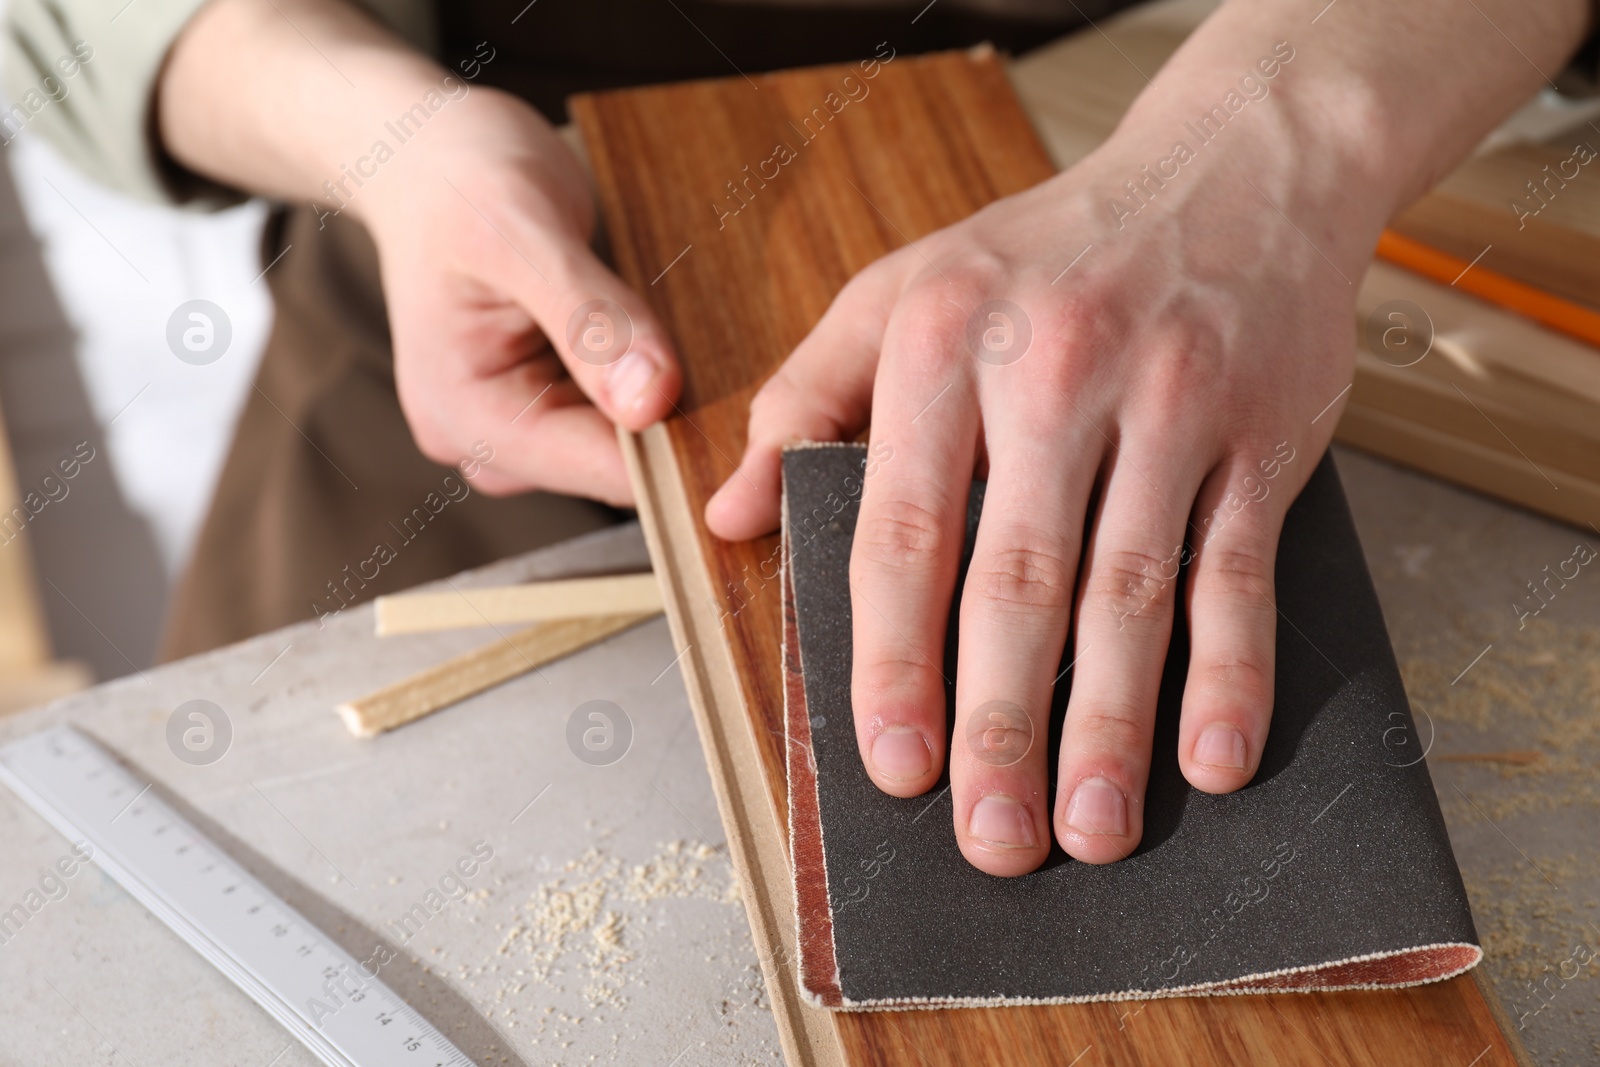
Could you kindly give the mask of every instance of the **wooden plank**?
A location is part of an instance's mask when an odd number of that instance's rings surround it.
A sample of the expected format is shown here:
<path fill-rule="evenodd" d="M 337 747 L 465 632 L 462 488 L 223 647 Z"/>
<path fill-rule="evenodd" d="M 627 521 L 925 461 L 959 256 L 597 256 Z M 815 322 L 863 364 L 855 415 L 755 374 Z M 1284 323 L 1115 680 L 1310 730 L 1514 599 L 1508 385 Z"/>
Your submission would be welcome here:
<path fill-rule="evenodd" d="M 1366 323 L 1385 302 L 1404 299 L 1423 307 L 1433 325 L 1438 359 L 1432 353 L 1416 366 L 1425 373 L 1446 373 L 1445 364 L 1455 363 L 1468 378 L 1476 380 L 1485 391 L 1499 393 L 1526 384 L 1543 388 L 1537 395 L 1529 395 L 1526 403 L 1544 405 L 1555 395 L 1567 398 L 1560 412 L 1551 413 L 1576 432 L 1600 433 L 1596 412 L 1600 407 L 1600 354 L 1593 348 L 1543 328 L 1521 317 L 1496 309 L 1447 285 L 1441 285 L 1387 264 L 1376 262 L 1370 266 L 1358 291 L 1356 313 L 1364 339 Z"/>
<path fill-rule="evenodd" d="M 1358 351 L 1350 400 L 1335 433 L 1338 440 L 1477 490 L 1584 527 L 1600 514 L 1600 486 L 1591 475 L 1600 468 L 1600 353 L 1440 285 L 1381 264 L 1372 265 L 1358 295 L 1358 316 L 1364 319 L 1389 299 L 1406 299 L 1427 311 L 1435 332 L 1434 349 L 1414 365 L 1401 367 L 1385 362 L 1363 346 Z"/>
<path fill-rule="evenodd" d="M 1600 512 L 1600 482 L 1593 479 L 1591 468 L 1587 475 L 1543 464 L 1536 470 L 1527 459 L 1512 451 L 1423 424 L 1416 420 L 1352 401 L 1346 408 L 1338 429 L 1338 440 L 1385 458 L 1401 457 L 1407 465 L 1468 488 L 1487 493 L 1586 528 Z"/>
<path fill-rule="evenodd" d="M 1574 143 L 1581 141 L 1600 149 L 1600 136 L 1586 125 L 1555 145 L 1515 145 L 1475 158 L 1447 177 L 1440 185 L 1393 220 L 1394 230 L 1468 261 L 1487 250 L 1481 265 L 1572 300 L 1600 307 L 1600 172 L 1600 159 L 1579 168 L 1572 159 Z M 1519 215 L 1512 203 L 1537 206 L 1541 203 L 1526 187 L 1535 180 L 1547 200 L 1536 216 Z M 1568 182 L 1559 176 L 1562 169 L 1577 176 Z M 1547 176 L 1546 165 L 1556 172 L 1554 180 Z"/>
<path fill-rule="evenodd" d="M 653 612 L 549 621 L 500 637 L 494 642 L 403 679 L 367 695 L 335 707 L 353 736 L 371 737 L 407 723 L 595 643 L 655 616 Z"/>
<path fill-rule="evenodd" d="M 558 580 L 518 585 L 427 593 L 415 593 L 380 596 L 375 605 L 376 634 L 380 636 L 596 616 L 659 613 L 664 606 L 654 574 L 639 574 Z"/>
<path fill-rule="evenodd" d="M 586 136 L 618 271 L 652 302 L 685 361 L 685 389 L 676 417 L 625 444 L 646 527 L 730 841 L 790 1063 L 1061 1064 L 1092 1048 L 1100 1064 L 1272 1062 L 1282 1064 L 1345 1062 L 1506 1064 L 1516 1056 L 1471 977 L 1395 992 L 1208 998 L 1068 1006 L 827 1014 L 797 999 L 792 964 L 793 913 L 783 850 L 786 834 L 777 538 L 728 545 L 711 537 L 700 518 L 705 504 L 743 452 L 750 395 L 814 324 L 845 280 L 877 257 L 1054 172 L 994 57 L 983 53 L 896 59 L 878 69 L 867 97 L 842 109 L 811 137 L 789 123 L 812 113 L 854 68 L 839 67 L 671 86 L 576 97 L 571 108 Z M 772 155 L 775 142 L 792 144 L 795 158 L 739 201 L 723 200 L 729 185 Z"/>
<path fill-rule="evenodd" d="M 1570 432 L 1542 413 L 1537 405 L 1518 402 L 1540 393 L 1536 387 L 1523 383 L 1519 389 L 1498 394 L 1441 358 L 1430 373 L 1419 367 L 1394 368 L 1363 349 L 1358 352 L 1351 402 L 1520 459 L 1531 477 L 1543 466 L 1572 471 L 1600 470 L 1600 437 Z M 1559 396 L 1551 394 L 1552 406 Z"/>

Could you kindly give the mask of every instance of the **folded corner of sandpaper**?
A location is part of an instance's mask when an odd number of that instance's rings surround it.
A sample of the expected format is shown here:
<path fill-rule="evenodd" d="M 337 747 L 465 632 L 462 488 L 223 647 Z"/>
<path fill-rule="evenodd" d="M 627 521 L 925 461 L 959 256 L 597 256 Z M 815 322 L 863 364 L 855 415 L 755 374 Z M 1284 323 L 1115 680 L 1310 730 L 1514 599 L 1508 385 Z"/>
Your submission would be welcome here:
<path fill-rule="evenodd" d="M 816 766 L 812 750 L 795 620 L 787 535 L 780 565 L 781 574 L 786 736 L 786 770 L 790 800 L 789 824 L 791 865 L 795 875 L 795 903 L 797 915 L 797 964 L 802 992 L 812 1007 L 839 1007 L 843 1004 L 834 952 L 831 916 L 824 865 L 820 810 L 816 800 Z M 786 492 L 781 501 L 783 529 L 789 528 L 789 499 Z M 800 871 L 820 872 L 818 877 L 801 878 Z M 809 799 L 798 804 L 794 800 L 797 790 Z"/>
<path fill-rule="evenodd" d="M 1211 796 L 1188 787 L 1176 762 L 1176 723 L 1188 650 L 1181 622 L 1175 630 L 1161 692 L 1143 841 L 1131 857 L 1105 867 L 1079 863 L 1057 851 L 1040 871 L 1014 880 L 990 877 L 967 865 L 955 842 L 947 793 L 900 800 L 877 791 L 859 763 L 851 710 L 849 555 L 861 490 L 871 468 L 864 446 L 799 446 L 784 451 L 783 626 L 789 815 L 801 986 L 812 1005 L 851 1010 L 1078 1002 L 1179 996 L 1391 988 L 1448 979 L 1475 966 L 1483 955 L 1371 582 L 1331 459 L 1324 459 L 1286 518 L 1277 564 L 1279 624 L 1274 721 L 1256 780 L 1235 795 Z M 975 482 L 967 516 L 969 550 L 985 487 Z M 1058 692 L 1052 710 L 1057 737 L 1067 693 Z M 945 674 L 954 677 L 954 641 Z"/>

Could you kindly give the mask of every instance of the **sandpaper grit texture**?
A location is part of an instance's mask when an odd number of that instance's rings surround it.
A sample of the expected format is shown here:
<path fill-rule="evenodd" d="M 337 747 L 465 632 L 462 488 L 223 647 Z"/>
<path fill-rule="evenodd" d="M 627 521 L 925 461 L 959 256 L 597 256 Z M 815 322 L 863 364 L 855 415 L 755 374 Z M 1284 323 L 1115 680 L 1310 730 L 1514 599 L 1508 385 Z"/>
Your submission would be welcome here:
<path fill-rule="evenodd" d="M 903 800 L 878 792 L 861 767 L 852 720 L 849 558 L 868 454 L 862 445 L 806 445 L 785 453 L 785 616 L 791 827 L 803 985 L 814 1002 L 834 1007 L 874 1008 L 1390 986 L 1437 980 L 1469 969 L 1483 956 L 1426 765 L 1378 605 L 1331 457 L 1323 460 L 1287 517 L 1276 566 L 1278 605 L 1276 700 L 1271 732 L 1256 779 L 1237 794 L 1217 797 L 1192 789 L 1182 777 L 1174 750 L 1188 642 L 1179 618 L 1161 689 L 1143 841 L 1133 856 L 1096 867 L 1055 852 L 1039 872 L 1010 880 L 972 869 L 956 848 L 947 779 L 924 796 Z M 1052 771 L 1069 681 L 1056 692 L 1048 741 Z M 980 516 L 984 486 L 975 482 L 969 503 L 967 552 Z M 957 604 L 952 607 L 944 674 L 954 680 Z"/>

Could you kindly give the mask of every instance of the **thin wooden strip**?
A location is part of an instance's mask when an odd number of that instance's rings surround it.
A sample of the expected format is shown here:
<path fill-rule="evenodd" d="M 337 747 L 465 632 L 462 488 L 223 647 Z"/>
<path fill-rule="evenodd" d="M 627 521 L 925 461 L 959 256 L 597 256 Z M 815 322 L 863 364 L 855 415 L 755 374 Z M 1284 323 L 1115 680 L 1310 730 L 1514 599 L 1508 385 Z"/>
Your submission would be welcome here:
<path fill-rule="evenodd" d="M 483 626 L 603 616 L 659 613 L 663 607 L 659 585 L 653 573 L 648 573 L 534 582 L 519 585 L 440 592 L 402 594 L 379 597 L 376 602 L 376 633 L 381 636 Z"/>
<path fill-rule="evenodd" d="M 704 752 L 784 1054 L 789 1067 L 845 1067 L 832 1013 L 805 1004 L 795 965 L 798 956 L 786 828 L 764 768 L 740 679 L 733 667 L 722 628 L 731 623 L 720 607 L 700 546 L 668 433 L 659 425 L 637 435 L 619 433 L 651 555 L 661 576 L 675 644 L 685 650 L 680 664 Z M 588 103 L 579 98 L 573 108 L 581 113 Z"/>
<path fill-rule="evenodd" d="M 655 616 L 654 612 L 549 621 L 531 626 L 354 700 L 338 705 L 336 709 L 353 736 L 371 737 L 431 713 L 526 672 L 570 654 Z"/>

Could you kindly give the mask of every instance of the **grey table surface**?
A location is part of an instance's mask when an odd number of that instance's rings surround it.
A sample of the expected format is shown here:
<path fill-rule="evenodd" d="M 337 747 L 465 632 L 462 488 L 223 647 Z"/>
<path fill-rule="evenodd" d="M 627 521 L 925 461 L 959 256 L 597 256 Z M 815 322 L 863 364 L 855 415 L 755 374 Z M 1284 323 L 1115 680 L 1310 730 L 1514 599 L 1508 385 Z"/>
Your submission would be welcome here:
<path fill-rule="evenodd" d="M 1335 453 L 1410 698 L 1486 955 L 1484 967 L 1534 1062 L 1552 1067 L 1600 1064 L 1600 579 L 1600 530 L 1550 520 L 1340 447 Z M 1525 764 L 1469 757 L 1520 753 L 1535 760 Z M 1545 477 L 1530 463 L 1527 477 Z"/>
<path fill-rule="evenodd" d="M 661 619 L 371 742 L 348 737 L 331 706 L 494 636 L 489 630 L 375 639 L 370 608 L 352 608 L 325 624 L 290 627 L 202 657 L 117 680 L 48 707 L 0 721 L 0 742 L 64 720 L 85 729 L 150 778 L 235 856 L 361 959 L 379 939 L 401 946 L 395 926 L 475 844 L 495 853 L 459 899 L 445 898 L 382 976 L 480 1064 L 773 1063 L 782 1058 L 667 627 Z M 1600 908 L 1596 899 L 1600 813 L 1600 593 L 1589 563 L 1572 563 L 1578 544 L 1600 546 L 1600 532 L 1554 523 L 1344 449 L 1340 465 L 1487 951 L 1486 969 L 1535 1061 L 1550 1066 L 1600 1062 Z M 0 946 L 0 1064 L 93 1063 L 296 1067 L 317 1062 L 254 1004 L 92 866 Z M 458 587 L 646 566 L 636 527 L 622 527 L 454 578 Z M 0 789 L 0 912 L 21 901 L 69 844 L 8 792 Z M 226 712 L 234 734 L 225 756 L 201 766 L 181 762 L 167 744 L 171 713 L 191 699 L 210 700 Z M 567 740 L 569 718 L 596 698 L 621 707 L 633 729 L 625 754 L 604 766 L 580 760 Z"/>
<path fill-rule="evenodd" d="M 492 629 L 375 639 L 371 606 L 349 609 L 327 623 L 292 627 L 181 663 L 125 677 L 42 709 L 0 720 L 0 742 L 64 720 L 76 724 L 150 779 L 229 852 L 361 961 L 382 940 L 403 950 L 379 975 L 480 1065 L 781 1063 L 778 1041 L 668 629 L 661 618 L 372 741 L 349 736 L 333 705 L 494 638 Z M 0 1064 L 217 1065 L 299 1067 L 319 1062 L 241 992 L 92 865 L 0 947 Z M 459 588 L 563 575 L 649 568 L 639 529 L 629 525 L 453 578 Z M 21 901 L 70 845 L 5 788 L 0 788 L 0 912 Z M 210 700 L 227 715 L 233 735 L 225 754 L 206 765 L 189 765 L 168 748 L 167 721 L 179 704 Z M 568 719 L 588 700 L 612 701 L 632 724 L 630 742 L 613 733 L 610 764 L 583 762 L 568 744 Z M 439 882 L 475 845 L 494 854 L 462 891 Z"/>

